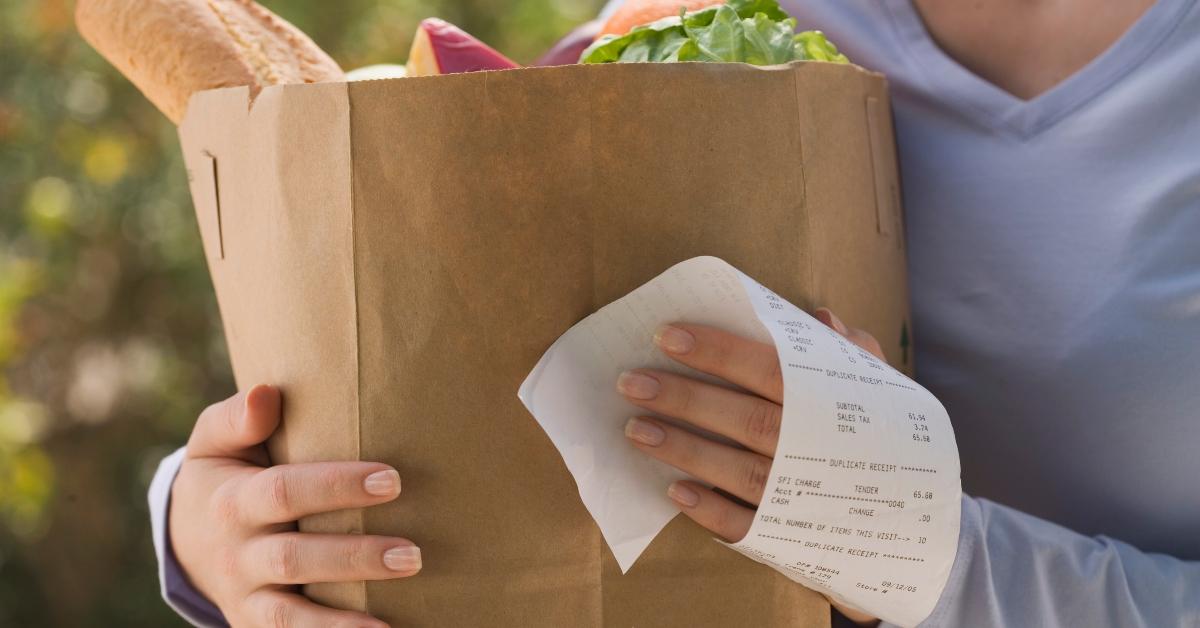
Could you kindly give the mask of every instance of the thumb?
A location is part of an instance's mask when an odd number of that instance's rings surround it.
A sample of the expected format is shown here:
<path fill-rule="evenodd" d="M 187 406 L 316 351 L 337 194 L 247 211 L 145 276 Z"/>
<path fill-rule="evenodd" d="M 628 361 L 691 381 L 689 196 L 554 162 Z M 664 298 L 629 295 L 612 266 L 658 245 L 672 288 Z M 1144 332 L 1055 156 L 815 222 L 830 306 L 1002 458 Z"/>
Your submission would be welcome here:
<path fill-rule="evenodd" d="M 214 404 L 205 409 L 198 419 L 187 445 L 187 456 L 191 458 L 214 457 L 233 457 L 255 463 L 263 463 L 261 450 L 257 449 L 276 429 L 280 420 L 281 396 L 277 388 L 267 385 L 257 385 L 244 392 L 240 392 L 225 400 Z"/>

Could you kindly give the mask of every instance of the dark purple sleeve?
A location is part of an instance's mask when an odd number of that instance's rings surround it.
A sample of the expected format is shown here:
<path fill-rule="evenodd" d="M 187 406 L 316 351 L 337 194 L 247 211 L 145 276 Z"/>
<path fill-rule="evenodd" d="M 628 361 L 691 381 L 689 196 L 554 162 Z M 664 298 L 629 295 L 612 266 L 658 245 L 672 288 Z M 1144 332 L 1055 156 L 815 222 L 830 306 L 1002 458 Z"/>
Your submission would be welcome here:
<path fill-rule="evenodd" d="M 150 487 L 148 497 L 154 545 L 159 562 L 159 573 L 162 596 L 168 605 L 190 623 L 204 628 L 229 626 L 220 610 L 193 587 L 174 556 L 167 523 L 173 481 L 182 463 L 185 451 L 183 447 L 161 462 Z"/>

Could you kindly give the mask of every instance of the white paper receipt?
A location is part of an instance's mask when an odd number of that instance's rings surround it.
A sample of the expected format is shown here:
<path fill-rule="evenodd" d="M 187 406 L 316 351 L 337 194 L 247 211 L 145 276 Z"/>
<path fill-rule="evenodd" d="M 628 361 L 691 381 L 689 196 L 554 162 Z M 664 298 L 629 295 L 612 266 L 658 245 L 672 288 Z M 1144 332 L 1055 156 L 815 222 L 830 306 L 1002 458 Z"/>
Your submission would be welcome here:
<path fill-rule="evenodd" d="M 957 448 L 947 412 L 932 394 L 720 259 L 700 256 L 681 263 L 572 327 L 547 351 L 520 388 L 519 397 L 554 442 L 579 487 L 580 495 L 624 572 L 679 510 L 665 495 L 667 484 L 686 475 L 635 450 L 622 433 L 628 417 L 645 412 L 626 402 L 614 389 L 619 372 L 632 368 L 654 368 L 700 376 L 663 356 L 651 342 L 657 327 L 674 321 L 710 325 L 777 346 L 785 386 L 782 429 L 766 490 L 749 533 L 740 542 L 725 545 L 779 571 L 795 581 L 890 622 L 906 626 L 916 625 L 931 613 L 945 585 L 955 557 L 959 532 L 961 484 Z"/>

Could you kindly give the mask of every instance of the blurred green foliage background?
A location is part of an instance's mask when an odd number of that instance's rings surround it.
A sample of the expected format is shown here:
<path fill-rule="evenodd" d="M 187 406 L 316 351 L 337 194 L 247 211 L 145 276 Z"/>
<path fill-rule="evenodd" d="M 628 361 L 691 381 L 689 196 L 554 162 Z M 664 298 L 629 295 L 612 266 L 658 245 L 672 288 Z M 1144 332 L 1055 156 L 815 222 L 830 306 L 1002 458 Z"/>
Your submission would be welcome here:
<path fill-rule="evenodd" d="M 0 5 L 0 626 L 162 626 L 183 624 L 160 600 L 144 494 L 159 460 L 185 441 L 195 418 L 205 406 L 234 392 L 220 323 L 191 206 L 174 127 L 75 33 L 69 0 L 1 0 Z M 404 63 L 418 20 L 437 15 L 457 24 L 520 62 L 531 62 L 560 36 L 595 15 L 601 0 L 269 0 L 263 3 L 307 32 L 347 69 L 375 63 Z"/>

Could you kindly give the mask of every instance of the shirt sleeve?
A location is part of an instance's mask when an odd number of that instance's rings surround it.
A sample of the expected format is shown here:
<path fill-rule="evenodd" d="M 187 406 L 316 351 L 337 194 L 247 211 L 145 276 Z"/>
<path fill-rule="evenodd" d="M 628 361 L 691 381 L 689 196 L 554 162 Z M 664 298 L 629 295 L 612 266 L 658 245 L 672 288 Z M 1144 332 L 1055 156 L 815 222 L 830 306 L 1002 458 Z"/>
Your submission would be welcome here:
<path fill-rule="evenodd" d="M 967 626 L 989 628 L 1036 626 L 1047 628 L 1089 627 L 1096 628 L 1159 628 L 1200 626 L 1200 563 L 1184 561 L 1160 554 L 1144 553 L 1127 544 L 1103 536 L 1089 537 L 987 500 L 963 496 L 961 530 L 956 559 L 944 591 L 932 614 L 920 625 L 927 628 Z"/>
<path fill-rule="evenodd" d="M 161 461 L 150 486 L 148 496 L 153 542 L 158 562 L 158 570 L 162 597 L 173 610 L 193 625 L 205 628 L 222 628 L 228 625 L 219 609 L 192 586 L 174 556 L 169 537 L 169 527 L 167 523 L 173 482 L 181 466 L 185 453 L 185 448 L 181 448 Z"/>

